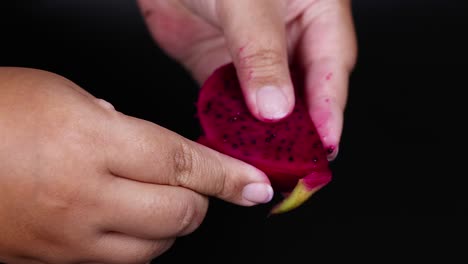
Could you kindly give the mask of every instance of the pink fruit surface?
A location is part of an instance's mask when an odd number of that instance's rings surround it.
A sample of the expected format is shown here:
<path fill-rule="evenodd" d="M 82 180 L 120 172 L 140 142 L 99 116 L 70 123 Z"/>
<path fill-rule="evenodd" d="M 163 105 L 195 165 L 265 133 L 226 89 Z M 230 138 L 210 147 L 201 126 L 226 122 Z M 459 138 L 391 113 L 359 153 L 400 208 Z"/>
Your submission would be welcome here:
<path fill-rule="evenodd" d="M 199 142 L 223 153 L 244 161 L 264 171 L 269 178 L 275 191 L 286 194 L 285 199 L 273 208 L 272 213 L 282 213 L 297 207 L 307 200 L 313 193 L 327 184 L 331 179 L 331 172 L 328 165 L 327 155 L 315 127 L 310 118 L 301 92 L 303 88 L 296 73 L 292 72 L 296 95 L 296 102 L 293 112 L 285 118 L 277 122 L 262 122 L 255 118 L 248 110 L 239 83 L 234 65 L 232 63 L 220 67 L 206 80 L 201 89 L 197 104 L 197 113 L 204 135 L 200 138 Z"/>

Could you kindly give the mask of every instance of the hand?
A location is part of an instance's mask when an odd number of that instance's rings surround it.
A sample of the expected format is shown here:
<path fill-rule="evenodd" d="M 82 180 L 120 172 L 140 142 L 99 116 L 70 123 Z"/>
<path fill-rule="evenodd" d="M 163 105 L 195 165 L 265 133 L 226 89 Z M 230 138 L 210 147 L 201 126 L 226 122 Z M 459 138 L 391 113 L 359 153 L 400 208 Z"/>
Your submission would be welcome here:
<path fill-rule="evenodd" d="M 330 160 L 336 157 L 342 131 L 343 117 L 347 96 L 348 80 L 356 59 L 356 44 L 349 0 L 180 0 L 163 1 L 155 0 L 139 0 L 139 4 L 154 38 L 160 46 L 189 69 L 197 80 L 202 83 L 214 69 L 226 63 L 233 61 L 236 66 L 247 104 L 253 115 L 261 120 L 274 121 L 282 118 L 291 112 L 295 101 L 288 66 L 292 62 L 302 68 L 305 73 L 305 92 L 310 114 L 329 153 Z"/>
<path fill-rule="evenodd" d="M 109 103 L 95 98 L 70 81 L 54 74 L 38 70 L 15 68 L 0 68 L 0 262 L 19 263 L 146 263 L 169 248 L 176 238 L 190 233 L 198 227 L 204 218 L 208 204 L 207 195 L 245 206 L 270 201 L 272 193 L 267 177 L 261 172 L 249 165 L 211 150 L 152 123 L 118 113 Z"/>

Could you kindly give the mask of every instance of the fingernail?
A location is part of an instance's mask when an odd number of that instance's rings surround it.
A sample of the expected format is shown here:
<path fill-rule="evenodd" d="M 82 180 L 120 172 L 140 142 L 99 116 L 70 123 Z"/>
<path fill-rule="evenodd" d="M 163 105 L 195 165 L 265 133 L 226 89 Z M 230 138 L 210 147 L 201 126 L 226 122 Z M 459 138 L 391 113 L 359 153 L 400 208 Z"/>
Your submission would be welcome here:
<path fill-rule="evenodd" d="M 273 197 L 273 190 L 271 186 L 267 184 L 263 183 L 252 183 L 245 186 L 242 193 L 243 198 L 251 202 L 256 203 L 268 203 Z"/>
<path fill-rule="evenodd" d="M 288 114 L 288 101 L 281 89 L 277 87 L 271 86 L 266 86 L 261 88 L 257 92 L 256 97 L 257 105 L 259 112 L 260 116 L 266 119 L 273 120 L 280 119 L 284 117 Z"/>

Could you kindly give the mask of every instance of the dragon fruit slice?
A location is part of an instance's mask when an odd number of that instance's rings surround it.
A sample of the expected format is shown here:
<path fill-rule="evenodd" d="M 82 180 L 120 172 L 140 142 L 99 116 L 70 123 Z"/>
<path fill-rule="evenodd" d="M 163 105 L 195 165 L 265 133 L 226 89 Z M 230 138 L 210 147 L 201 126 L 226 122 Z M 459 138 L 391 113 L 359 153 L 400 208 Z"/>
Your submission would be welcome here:
<path fill-rule="evenodd" d="M 271 210 L 272 214 L 284 213 L 301 205 L 315 192 L 331 181 L 331 172 L 328 165 L 327 154 L 317 133 L 316 129 L 309 116 L 307 109 L 300 93 L 303 90 L 298 78 L 293 75 L 293 79 L 296 89 L 296 103 L 293 112 L 287 117 L 278 122 L 270 123 L 257 120 L 248 110 L 238 81 L 234 65 L 230 63 L 219 68 L 206 80 L 201 89 L 197 104 L 197 114 L 204 134 L 198 141 L 203 144 L 223 153 L 244 161 L 264 171 L 269 178 L 275 191 L 283 193 L 286 197 Z"/>

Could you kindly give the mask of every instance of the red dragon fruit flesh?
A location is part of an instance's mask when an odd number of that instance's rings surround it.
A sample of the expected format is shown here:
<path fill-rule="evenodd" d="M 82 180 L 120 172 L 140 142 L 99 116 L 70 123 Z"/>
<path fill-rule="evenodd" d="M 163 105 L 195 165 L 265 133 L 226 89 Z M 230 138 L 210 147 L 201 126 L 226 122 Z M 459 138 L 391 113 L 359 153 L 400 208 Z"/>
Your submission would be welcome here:
<path fill-rule="evenodd" d="M 215 70 L 202 86 L 197 103 L 197 113 L 204 135 L 200 137 L 199 142 L 220 152 L 244 161 L 258 168 L 266 173 L 270 180 L 275 191 L 285 194 L 285 198 L 271 209 L 272 214 L 284 213 L 298 207 L 311 197 L 315 192 L 330 182 L 332 177 L 327 158 L 327 153 L 310 118 L 303 97 L 299 94 L 303 87 L 292 71 L 294 85 L 296 89 L 296 102 L 293 112 L 287 117 L 277 122 L 262 122 L 255 118 L 249 111 L 245 103 L 234 65 L 230 63 Z"/>

